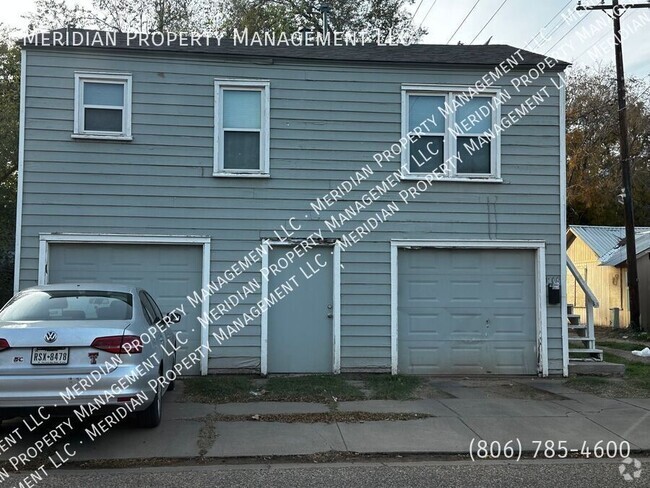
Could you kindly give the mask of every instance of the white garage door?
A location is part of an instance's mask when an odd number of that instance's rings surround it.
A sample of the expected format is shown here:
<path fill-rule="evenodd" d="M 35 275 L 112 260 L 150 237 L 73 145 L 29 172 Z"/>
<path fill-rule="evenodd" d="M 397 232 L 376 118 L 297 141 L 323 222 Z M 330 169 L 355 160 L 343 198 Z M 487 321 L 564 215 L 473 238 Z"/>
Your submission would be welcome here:
<path fill-rule="evenodd" d="M 123 244 L 93 244 L 51 243 L 49 247 L 48 283 L 98 282 L 118 283 L 137 286 L 147 290 L 154 298 L 164 313 L 168 312 L 183 304 L 188 315 L 178 324 L 174 326 L 175 330 L 182 330 L 188 341 L 177 354 L 177 361 L 200 345 L 200 328 L 197 318 L 200 309 L 192 307 L 187 304 L 186 296 L 201 288 L 202 246 L 179 245 Z M 188 374 L 200 374 L 200 364 L 196 364 Z"/>
<path fill-rule="evenodd" d="M 398 257 L 398 367 L 400 372 L 415 374 L 537 374 L 535 268 L 535 255 L 533 251 L 515 250 L 400 249 Z"/>

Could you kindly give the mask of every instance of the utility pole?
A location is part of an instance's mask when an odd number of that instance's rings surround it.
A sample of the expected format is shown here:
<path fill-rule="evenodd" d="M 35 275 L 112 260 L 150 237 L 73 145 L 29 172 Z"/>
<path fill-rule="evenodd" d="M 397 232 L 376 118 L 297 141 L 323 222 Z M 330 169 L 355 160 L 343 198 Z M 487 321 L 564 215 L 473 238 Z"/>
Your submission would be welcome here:
<path fill-rule="evenodd" d="M 612 0 L 612 5 L 607 5 L 602 2 L 598 5 L 582 5 L 579 0 L 577 10 L 601 10 L 606 12 L 611 10 L 614 28 L 615 44 L 615 53 L 617 80 L 618 110 L 621 166 L 623 183 L 627 266 L 627 281 L 629 293 L 630 311 L 630 325 L 633 330 L 640 330 L 640 307 L 639 300 L 634 217 L 633 201 L 629 154 L 629 146 L 627 117 L 626 94 L 620 20 L 623 15 L 628 9 L 639 8 L 650 8 L 650 3 L 619 4 L 619 0 Z"/>
<path fill-rule="evenodd" d="M 319 10 L 322 15 L 322 25 L 323 35 L 327 34 L 329 30 L 329 18 L 331 11 L 331 7 L 329 3 L 324 2 L 319 6 Z"/>

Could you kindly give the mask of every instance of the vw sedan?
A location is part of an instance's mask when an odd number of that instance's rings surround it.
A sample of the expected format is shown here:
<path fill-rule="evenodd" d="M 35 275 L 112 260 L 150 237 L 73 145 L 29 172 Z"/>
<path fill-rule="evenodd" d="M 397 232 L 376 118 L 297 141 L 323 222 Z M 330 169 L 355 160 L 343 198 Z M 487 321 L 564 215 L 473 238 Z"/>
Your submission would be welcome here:
<path fill-rule="evenodd" d="M 154 427 L 160 424 L 164 392 L 173 388 L 173 383 L 155 382 L 159 377 L 172 369 L 175 361 L 174 338 L 168 326 L 181 320 L 177 314 L 163 315 L 153 298 L 144 290 L 124 285 L 74 284 L 37 286 L 18 293 L 0 311 L 0 419 L 31 414 L 41 406 L 55 410 L 102 406 L 101 411 L 122 406 L 135 416 L 139 427 Z"/>

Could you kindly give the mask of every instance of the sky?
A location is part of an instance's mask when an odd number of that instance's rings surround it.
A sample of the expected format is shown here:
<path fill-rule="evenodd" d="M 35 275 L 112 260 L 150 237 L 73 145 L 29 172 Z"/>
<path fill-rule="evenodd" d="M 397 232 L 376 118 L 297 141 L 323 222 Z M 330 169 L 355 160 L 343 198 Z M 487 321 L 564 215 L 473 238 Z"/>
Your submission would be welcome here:
<path fill-rule="evenodd" d="M 410 9 L 414 14 L 414 22 L 429 30 L 422 42 L 440 44 L 461 42 L 483 44 L 489 40 L 493 44 L 508 44 L 530 50 L 571 62 L 578 66 L 614 63 L 612 20 L 602 11 L 574 12 L 578 0 L 415 0 Z M 622 20 L 624 54 L 626 74 L 643 77 L 650 76 L 650 8 L 644 9 L 632 9 L 625 14 Z M 2 21 L 21 30 L 26 28 L 26 22 L 21 16 L 33 9 L 35 0 L 0 0 L 3 12 Z M 66 0 L 89 7 L 91 0 Z M 643 3 L 648 0 L 622 0 L 622 3 Z M 599 0 L 583 0 L 583 4 L 599 3 Z M 574 16 L 564 21 L 560 12 Z M 499 12 L 490 20 L 500 6 Z"/>

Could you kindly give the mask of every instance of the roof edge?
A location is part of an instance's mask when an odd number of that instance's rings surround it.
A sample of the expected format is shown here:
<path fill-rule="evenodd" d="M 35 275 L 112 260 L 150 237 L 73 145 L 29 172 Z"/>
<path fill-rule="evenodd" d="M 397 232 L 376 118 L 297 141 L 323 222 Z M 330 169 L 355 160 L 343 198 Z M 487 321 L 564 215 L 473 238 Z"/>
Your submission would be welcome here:
<path fill-rule="evenodd" d="M 138 33 L 69 28 L 62 28 L 25 36 L 17 42 L 23 49 L 83 49 L 131 52 L 151 52 L 174 53 L 245 58 L 267 58 L 293 60 L 386 64 L 395 65 L 476 67 L 495 66 L 517 53 L 522 60 L 512 70 L 536 66 L 543 60 L 549 62 L 544 71 L 555 72 L 564 71 L 571 63 L 504 44 L 482 45 L 408 44 L 383 44 L 366 42 L 346 45 L 254 45 L 238 43 L 232 38 L 202 36 L 198 34 L 180 33 Z M 494 52 L 494 59 L 489 58 L 490 51 Z"/>

